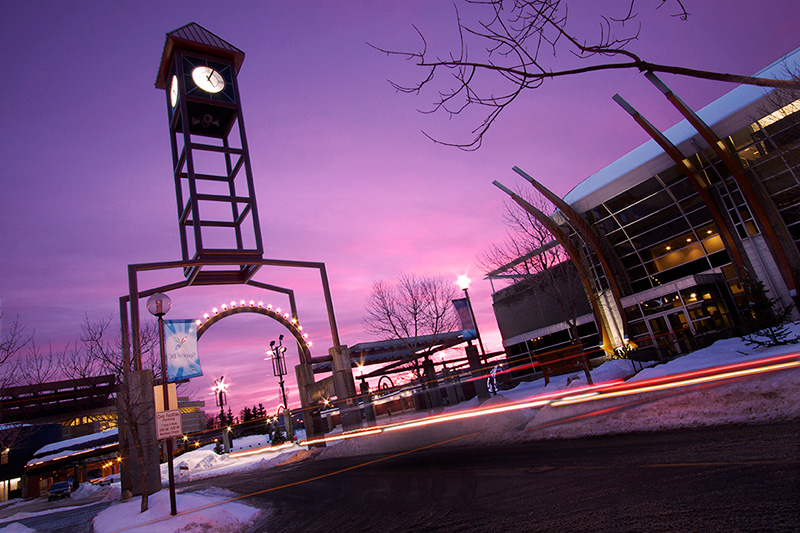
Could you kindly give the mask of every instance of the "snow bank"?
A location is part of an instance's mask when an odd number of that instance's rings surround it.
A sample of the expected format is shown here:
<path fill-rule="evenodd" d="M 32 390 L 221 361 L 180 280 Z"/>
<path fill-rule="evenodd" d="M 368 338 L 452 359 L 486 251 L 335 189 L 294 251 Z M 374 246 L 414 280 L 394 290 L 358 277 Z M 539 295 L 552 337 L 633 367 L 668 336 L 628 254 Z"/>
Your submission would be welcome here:
<path fill-rule="evenodd" d="M 216 533 L 239 532 L 252 523 L 262 511 L 231 500 L 237 497 L 233 492 L 212 488 L 200 492 L 175 494 L 178 514 L 174 517 L 170 515 L 169 491 L 163 490 L 149 497 L 149 509 L 144 513 L 140 513 L 141 499 L 137 497 L 125 502 L 110 507 L 98 514 L 93 521 L 93 532 L 98 533 L 107 533 L 118 531 L 124 526 L 126 531 L 144 533 L 175 531 L 212 531 Z"/>
<path fill-rule="evenodd" d="M 183 454 L 175 458 L 173 462 L 175 480 L 179 482 L 193 480 L 205 479 L 234 472 L 263 468 L 274 467 L 287 461 L 295 455 L 306 450 L 306 448 L 295 444 L 288 447 L 272 451 L 268 449 L 259 453 L 247 456 L 233 457 L 229 455 L 219 455 L 213 451 L 214 445 L 210 445 Z M 248 450 L 248 439 L 252 439 L 254 444 L 259 444 L 264 438 L 256 436 L 239 439 L 235 442 L 234 450 Z M 162 484 L 166 486 L 168 482 L 169 468 L 165 462 L 161 467 Z"/>
<path fill-rule="evenodd" d="M 27 527 L 18 523 L 14 523 L 0 529 L 0 533 L 30 533 L 28 532 L 36 533 L 36 530 Z"/>

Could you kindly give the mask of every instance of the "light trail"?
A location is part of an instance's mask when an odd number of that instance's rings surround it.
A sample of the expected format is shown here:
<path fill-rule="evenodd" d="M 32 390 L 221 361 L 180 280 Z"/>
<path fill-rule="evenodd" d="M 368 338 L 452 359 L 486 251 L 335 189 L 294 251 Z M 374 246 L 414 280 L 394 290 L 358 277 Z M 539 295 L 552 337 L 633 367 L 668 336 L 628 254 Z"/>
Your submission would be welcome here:
<path fill-rule="evenodd" d="M 671 376 L 669 380 L 662 378 L 658 378 L 635 383 L 628 387 L 604 390 L 594 395 L 584 395 L 570 396 L 550 403 L 554 406 L 568 405 L 608 398 L 624 396 L 687 386 L 717 381 L 793 368 L 800 366 L 800 361 L 795 360 L 763 366 L 756 366 L 752 364 L 745 364 L 729 365 Z M 730 370 L 732 368 L 741 368 L 738 370 Z M 762 363 L 766 360 L 759 360 L 758 363 Z M 796 359 L 796 354 L 791 357 Z"/>
<path fill-rule="evenodd" d="M 596 385 L 589 385 L 568 391 L 562 391 L 534 396 L 522 402 L 511 402 L 491 407 L 477 408 L 452 414 L 436 415 L 414 420 L 377 426 L 364 430 L 356 430 L 349 432 L 344 432 L 327 437 L 301 441 L 299 445 L 312 445 L 354 438 L 391 431 L 431 425 L 451 421 L 485 416 L 500 413 L 544 406 L 549 403 L 555 398 L 560 398 L 578 391 L 591 391 L 598 388 L 611 386 L 621 383 L 621 379 Z"/>
<path fill-rule="evenodd" d="M 288 442 L 283 444 L 272 446 L 274 445 L 270 445 L 236 452 L 229 453 L 229 457 L 233 458 L 242 457 L 258 454 L 260 453 L 277 451 L 292 447 L 295 443 Z"/>
<path fill-rule="evenodd" d="M 782 370 L 800 366 L 799 353 L 793 353 L 726 365 L 629 383 L 619 380 L 532 396 L 520 402 L 511 402 L 491 407 L 480 407 L 452 414 L 436 415 L 413 420 L 352 431 L 300 442 L 299 445 L 312 445 L 343 440 L 392 431 L 415 428 L 453 421 L 480 417 L 548 405 L 556 407 L 603 399 L 670 389 Z M 598 413 L 588 413 L 580 417 L 602 413 L 609 410 L 603 410 Z"/>
<path fill-rule="evenodd" d="M 351 432 L 345 432 L 326 437 L 302 441 L 297 444 L 302 445 L 312 445 L 343 440 L 381 433 L 382 429 L 378 427 L 374 428 L 370 428 L 365 430 L 355 430 Z"/>

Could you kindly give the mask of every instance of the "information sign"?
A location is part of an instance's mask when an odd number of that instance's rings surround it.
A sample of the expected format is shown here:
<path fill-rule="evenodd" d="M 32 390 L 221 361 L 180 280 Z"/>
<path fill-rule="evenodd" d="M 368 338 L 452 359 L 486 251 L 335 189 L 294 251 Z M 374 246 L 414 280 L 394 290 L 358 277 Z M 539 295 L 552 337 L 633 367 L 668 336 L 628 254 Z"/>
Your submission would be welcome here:
<path fill-rule="evenodd" d="M 156 436 L 157 440 L 161 440 L 165 439 L 178 437 L 182 436 L 182 429 L 181 418 L 179 409 L 156 412 Z"/>

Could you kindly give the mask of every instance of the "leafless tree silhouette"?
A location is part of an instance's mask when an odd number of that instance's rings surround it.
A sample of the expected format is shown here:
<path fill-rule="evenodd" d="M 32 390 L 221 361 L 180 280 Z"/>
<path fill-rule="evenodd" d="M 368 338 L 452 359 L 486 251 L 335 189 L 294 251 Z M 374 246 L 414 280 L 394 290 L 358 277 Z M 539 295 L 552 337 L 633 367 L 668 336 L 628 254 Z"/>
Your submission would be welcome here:
<path fill-rule="evenodd" d="M 379 281 L 374 283 L 366 304 L 366 314 L 363 321 L 366 330 L 387 340 L 400 340 L 409 352 L 410 369 L 418 379 L 422 377 L 418 358 L 430 358 L 429 342 L 434 343 L 441 334 L 460 329 L 457 316 L 453 308 L 452 300 L 457 297 L 457 288 L 453 282 L 440 277 L 422 277 L 411 274 L 403 274 L 395 284 Z"/>
<path fill-rule="evenodd" d="M 479 267 L 488 273 L 510 264 L 502 274 L 509 277 L 516 283 L 522 283 L 538 293 L 546 296 L 546 301 L 558 309 L 562 318 L 569 326 L 573 340 L 577 341 L 579 337 L 577 330 L 578 302 L 586 297 L 581 281 L 562 246 L 558 244 L 548 230 L 531 215 L 516 204 L 505 202 L 503 220 L 507 228 L 506 240 L 499 244 L 494 244 L 480 256 Z M 523 193 L 517 193 L 541 211 L 553 210 L 543 198 L 534 199 Z M 548 305 L 544 301 L 539 304 Z"/>
<path fill-rule="evenodd" d="M 432 86 L 440 72 L 449 74 L 450 84 L 438 89 L 435 101 L 427 113 L 444 112 L 452 117 L 477 107 L 482 118 L 472 132 L 472 139 L 464 143 L 444 142 L 424 133 L 435 142 L 468 150 L 478 149 L 485 135 L 500 114 L 526 91 L 540 87 L 546 80 L 592 72 L 626 69 L 635 69 L 642 72 L 661 72 L 704 79 L 771 87 L 800 88 L 796 80 L 773 80 L 648 62 L 631 50 L 629 46 L 639 38 L 642 30 L 637 9 L 643 2 L 646 7 L 663 8 L 668 15 L 686 21 L 691 17 L 682 0 L 626 0 L 618 2 L 619 13 L 599 15 L 599 33 L 589 40 L 568 26 L 570 4 L 576 12 L 587 11 L 590 6 L 565 0 L 464 0 L 463 4 L 478 6 L 483 20 L 463 19 L 457 4 L 455 17 L 460 41 L 457 49 L 441 56 L 429 50 L 427 37 L 415 26 L 421 42 L 419 49 L 412 51 L 392 50 L 371 44 L 374 48 L 391 56 L 399 56 L 415 62 L 424 72 L 421 81 L 408 85 L 390 82 L 399 92 L 419 94 L 426 86 Z M 566 66 L 564 52 L 581 62 Z M 607 10 L 612 11 L 616 8 L 612 4 Z"/>

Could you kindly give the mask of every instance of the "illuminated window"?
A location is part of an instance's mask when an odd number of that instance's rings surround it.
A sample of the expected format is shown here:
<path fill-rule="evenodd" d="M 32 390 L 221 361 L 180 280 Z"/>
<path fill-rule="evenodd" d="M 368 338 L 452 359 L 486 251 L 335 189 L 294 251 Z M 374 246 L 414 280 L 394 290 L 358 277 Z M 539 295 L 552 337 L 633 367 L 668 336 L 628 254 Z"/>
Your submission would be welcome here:
<path fill-rule="evenodd" d="M 8 464 L 9 460 L 9 454 L 10 450 L 8 448 L 4 449 L 0 455 L 0 464 L 4 464 L 2 465 Z"/>

